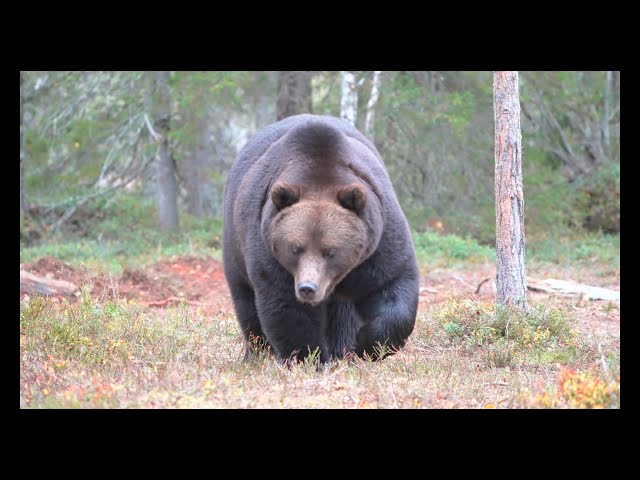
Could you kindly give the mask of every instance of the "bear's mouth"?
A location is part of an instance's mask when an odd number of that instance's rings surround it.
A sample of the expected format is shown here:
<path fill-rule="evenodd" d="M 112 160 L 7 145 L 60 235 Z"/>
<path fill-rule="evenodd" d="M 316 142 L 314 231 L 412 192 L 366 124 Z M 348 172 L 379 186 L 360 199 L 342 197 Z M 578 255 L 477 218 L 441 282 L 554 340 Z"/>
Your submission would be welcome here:
<path fill-rule="evenodd" d="M 316 302 L 307 301 L 303 301 L 299 299 L 298 300 L 299 302 L 312 307 L 316 307 L 320 306 L 323 302 L 325 300 Z"/>
<path fill-rule="evenodd" d="M 298 295 L 296 295 L 297 301 L 303 304 L 309 305 L 313 307 L 317 307 L 328 299 L 328 296 L 318 300 L 314 298 L 315 299 L 302 298 Z"/>

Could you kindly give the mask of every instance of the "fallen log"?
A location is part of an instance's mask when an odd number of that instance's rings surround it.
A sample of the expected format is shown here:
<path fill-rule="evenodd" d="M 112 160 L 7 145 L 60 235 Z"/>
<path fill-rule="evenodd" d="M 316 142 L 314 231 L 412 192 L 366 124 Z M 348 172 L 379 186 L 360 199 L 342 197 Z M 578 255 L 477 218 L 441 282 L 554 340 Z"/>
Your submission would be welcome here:
<path fill-rule="evenodd" d="M 595 287 L 570 281 L 559 280 L 550 278 L 551 279 L 540 280 L 527 278 L 528 289 L 534 291 L 540 291 L 546 293 L 550 293 L 568 296 L 583 294 L 587 298 L 591 300 L 599 300 L 620 301 L 620 292 L 613 290 L 599 287 Z"/>
<path fill-rule="evenodd" d="M 62 280 L 56 280 L 43 277 L 33 274 L 24 270 L 20 270 L 20 289 L 28 293 L 37 293 L 48 296 L 55 295 L 73 296 L 79 289 L 76 285 L 70 282 Z"/>

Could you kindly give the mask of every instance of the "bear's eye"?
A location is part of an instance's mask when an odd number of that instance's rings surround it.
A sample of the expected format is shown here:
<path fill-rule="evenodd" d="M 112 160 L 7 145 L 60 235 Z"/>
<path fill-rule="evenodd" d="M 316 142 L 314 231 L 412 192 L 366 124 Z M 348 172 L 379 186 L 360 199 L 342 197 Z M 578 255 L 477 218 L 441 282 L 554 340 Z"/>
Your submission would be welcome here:
<path fill-rule="evenodd" d="M 335 249 L 331 249 L 328 249 L 323 252 L 323 256 L 328 259 L 330 259 L 334 257 L 336 253 Z"/>
<path fill-rule="evenodd" d="M 297 245 L 293 245 L 295 246 L 292 246 L 292 252 L 294 255 L 298 255 L 304 252 L 304 249 L 301 247 Z"/>

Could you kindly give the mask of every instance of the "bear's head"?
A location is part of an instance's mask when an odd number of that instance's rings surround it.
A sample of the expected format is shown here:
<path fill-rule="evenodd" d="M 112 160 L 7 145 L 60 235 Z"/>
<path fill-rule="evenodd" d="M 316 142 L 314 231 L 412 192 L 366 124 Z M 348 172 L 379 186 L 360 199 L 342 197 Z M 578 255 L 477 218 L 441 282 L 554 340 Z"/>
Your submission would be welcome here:
<path fill-rule="evenodd" d="M 304 197 L 300 186 L 278 181 L 271 190 L 271 199 L 278 212 L 271 223 L 270 247 L 275 258 L 295 278 L 295 293 L 298 301 L 316 306 L 329 298 L 337 284 L 352 270 L 364 261 L 368 244 L 367 226 L 361 215 L 367 203 L 367 193 L 363 185 L 356 183 L 332 187 L 310 192 L 304 190 Z"/>

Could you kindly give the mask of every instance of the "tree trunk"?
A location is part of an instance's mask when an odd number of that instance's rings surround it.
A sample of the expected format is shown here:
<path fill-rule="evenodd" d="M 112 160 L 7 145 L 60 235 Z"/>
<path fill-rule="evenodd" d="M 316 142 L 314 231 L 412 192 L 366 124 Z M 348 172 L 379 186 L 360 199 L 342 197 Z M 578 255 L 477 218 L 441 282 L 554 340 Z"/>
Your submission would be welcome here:
<path fill-rule="evenodd" d="M 497 287 L 496 301 L 499 305 L 512 306 L 517 305 L 528 311 L 525 263 L 524 198 L 523 196 L 519 89 L 517 72 L 494 72 L 494 84 L 495 152 L 496 237 Z"/>
<path fill-rule="evenodd" d="M 312 103 L 311 72 L 303 71 L 280 71 L 278 75 L 278 89 L 276 105 L 277 115 L 277 121 L 293 115 L 304 113 L 312 113 Z"/>
<path fill-rule="evenodd" d="M 177 192 L 177 186 L 175 168 L 169 147 L 168 134 L 170 127 L 170 113 L 171 101 L 169 85 L 169 71 L 160 71 L 155 73 L 155 93 L 153 101 L 153 105 L 155 128 L 158 135 L 156 139 L 158 146 L 156 162 L 157 195 L 160 231 L 173 231 L 178 229 Z"/>
<path fill-rule="evenodd" d="M 355 76 L 353 73 L 346 71 L 342 71 L 341 94 L 341 108 L 340 117 L 355 126 L 357 117 L 357 104 L 358 98 L 357 85 L 355 80 Z"/>
<path fill-rule="evenodd" d="M 22 71 L 20 74 L 20 216 L 23 217 L 26 210 L 26 201 L 24 185 L 24 160 L 25 156 L 24 147 L 24 132 L 25 128 L 24 123 L 24 113 L 23 106 L 24 100 L 23 77 Z"/>
<path fill-rule="evenodd" d="M 365 119 L 365 134 L 370 140 L 374 141 L 374 127 L 375 107 L 377 103 L 379 95 L 380 79 L 381 71 L 374 71 L 372 83 L 372 87 L 369 101 L 367 105 L 367 111 Z"/>
<path fill-rule="evenodd" d="M 206 169 L 209 140 L 209 123 L 206 114 L 197 119 L 194 119 L 197 129 L 195 141 L 195 147 L 192 155 L 187 157 L 186 172 L 187 194 L 187 208 L 189 213 L 199 217 L 205 214 L 205 191 L 207 180 Z"/>
<path fill-rule="evenodd" d="M 610 152 L 609 146 L 610 144 L 610 135 L 609 126 L 611 102 L 612 84 L 613 71 L 605 71 L 605 81 L 603 99 L 603 107 L 602 130 L 602 138 L 604 154 L 609 158 Z"/>

